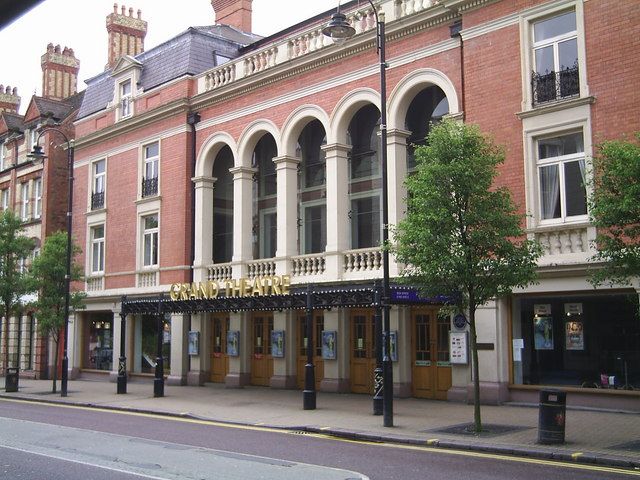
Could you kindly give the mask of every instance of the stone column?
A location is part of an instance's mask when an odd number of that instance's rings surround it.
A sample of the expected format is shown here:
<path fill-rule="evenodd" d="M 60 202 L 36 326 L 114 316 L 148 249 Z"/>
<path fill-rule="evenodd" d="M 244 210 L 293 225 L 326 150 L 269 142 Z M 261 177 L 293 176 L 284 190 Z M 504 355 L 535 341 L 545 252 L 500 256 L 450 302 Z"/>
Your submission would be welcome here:
<path fill-rule="evenodd" d="M 336 309 L 324 312 L 324 329 L 329 331 L 334 330 L 337 332 L 336 360 L 324 360 L 324 377 L 320 385 L 320 391 L 344 393 L 350 391 L 350 360 L 348 311 L 344 309 Z"/>
<path fill-rule="evenodd" d="M 276 166 L 277 182 L 277 228 L 276 271 L 278 275 L 290 275 L 291 267 L 290 257 L 298 254 L 297 236 L 298 208 L 297 196 L 298 182 L 298 167 L 300 159 L 289 156 L 275 157 L 274 162 Z"/>
<path fill-rule="evenodd" d="M 194 275 L 194 281 L 199 282 L 208 280 L 208 274 L 207 267 L 213 263 L 213 190 L 216 179 L 212 177 L 194 177 L 192 180 L 195 186 L 195 227 Z"/>
<path fill-rule="evenodd" d="M 274 312 L 274 330 L 284 330 L 285 334 L 284 358 L 274 358 L 274 374 L 271 378 L 270 382 L 270 386 L 274 388 L 284 388 L 293 389 L 297 387 L 296 367 L 295 324 L 294 319 L 296 311 L 290 311 Z"/>
<path fill-rule="evenodd" d="M 407 175 L 407 140 L 410 135 L 409 131 L 393 129 L 388 132 L 388 218 L 390 226 L 394 227 L 405 216 L 406 208 L 406 187 L 403 185 Z M 390 276 L 395 277 L 399 275 L 399 267 L 393 256 L 390 256 Z"/>
<path fill-rule="evenodd" d="M 251 336 L 250 313 L 246 312 L 230 313 L 230 331 L 239 331 L 239 355 L 235 357 L 229 356 L 229 372 L 225 379 L 225 386 L 229 388 L 239 388 L 244 386 L 250 384 L 251 352 Z"/>
<path fill-rule="evenodd" d="M 410 307 L 398 306 L 400 307 L 393 306 L 390 311 L 390 319 L 391 331 L 397 331 L 397 350 L 398 360 L 393 362 L 394 395 L 400 397 L 410 397 L 412 394 L 412 355 Z"/>
<path fill-rule="evenodd" d="M 187 374 L 189 361 L 187 347 L 187 335 L 189 323 L 189 314 L 171 314 L 171 339 L 170 350 L 171 354 L 170 363 L 170 371 L 167 380 L 167 385 L 185 385 L 187 382 Z"/>
<path fill-rule="evenodd" d="M 350 237 L 348 214 L 350 208 L 348 192 L 348 180 L 349 172 L 347 155 L 351 148 L 349 145 L 336 144 L 322 146 L 326 156 L 326 183 L 327 199 L 326 203 L 327 219 L 326 269 L 325 274 L 328 278 L 338 280 L 342 278 L 343 268 L 343 252 L 350 248 Z"/>
<path fill-rule="evenodd" d="M 191 314 L 191 331 L 199 332 L 199 354 L 190 356 L 190 368 L 187 374 L 187 384 L 194 386 L 202 385 L 209 379 L 211 370 L 210 359 L 211 350 L 210 341 L 210 321 L 209 314 L 203 313 Z"/>
<path fill-rule="evenodd" d="M 75 379 L 79 376 L 81 364 L 82 326 L 83 323 L 80 316 L 73 313 L 69 313 L 68 332 L 69 336 L 67 345 L 68 363 L 69 366 L 68 379 L 71 380 Z"/>
<path fill-rule="evenodd" d="M 113 311 L 112 350 L 113 353 L 112 358 L 112 367 L 109 376 L 109 380 L 114 383 L 117 382 L 118 372 L 118 362 L 121 355 L 120 343 L 121 343 L 122 328 L 121 324 L 120 311 Z M 125 327 L 125 335 L 126 333 L 126 325 Z M 125 336 L 125 341 L 127 340 Z M 126 352 L 126 345 L 125 350 Z"/>
<path fill-rule="evenodd" d="M 230 170 L 234 177 L 234 204 L 233 223 L 234 227 L 233 238 L 234 240 L 232 261 L 234 262 L 233 271 L 233 278 L 240 278 L 246 275 L 245 268 L 242 262 L 252 259 L 252 228 L 253 176 L 256 171 L 255 169 L 246 167 L 235 167 Z"/>

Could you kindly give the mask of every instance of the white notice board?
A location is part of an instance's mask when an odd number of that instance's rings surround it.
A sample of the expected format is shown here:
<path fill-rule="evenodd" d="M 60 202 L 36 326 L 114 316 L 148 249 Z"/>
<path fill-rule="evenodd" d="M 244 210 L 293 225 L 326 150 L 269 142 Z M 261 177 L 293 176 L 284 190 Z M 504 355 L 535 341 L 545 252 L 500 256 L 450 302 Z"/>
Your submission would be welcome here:
<path fill-rule="evenodd" d="M 461 364 L 465 365 L 468 364 L 468 351 L 467 332 L 450 332 L 450 364 Z"/>

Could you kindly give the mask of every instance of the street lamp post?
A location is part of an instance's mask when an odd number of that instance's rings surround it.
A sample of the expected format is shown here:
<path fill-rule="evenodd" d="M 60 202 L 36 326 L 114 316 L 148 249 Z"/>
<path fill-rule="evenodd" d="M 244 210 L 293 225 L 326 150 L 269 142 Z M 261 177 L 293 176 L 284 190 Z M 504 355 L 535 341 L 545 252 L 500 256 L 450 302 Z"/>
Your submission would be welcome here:
<path fill-rule="evenodd" d="M 383 423 L 385 427 L 393 427 L 393 375 L 390 354 L 390 332 L 389 303 L 390 299 L 389 274 L 388 229 L 388 192 L 387 169 L 387 136 L 386 113 L 386 71 L 385 44 L 386 40 L 384 16 L 383 11 L 379 13 L 371 0 L 367 0 L 374 12 L 377 30 L 376 43 L 379 58 L 380 72 L 380 107 L 381 121 L 380 125 L 381 141 L 382 208 L 382 256 L 383 262 L 382 297 L 381 301 L 382 307 L 384 335 L 376 340 L 381 344 L 384 340 L 383 369 Z M 330 23 L 322 30 L 323 34 L 329 37 L 337 44 L 341 44 L 355 35 L 356 31 L 349 23 L 344 15 L 339 10 L 332 15 Z"/>
<path fill-rule="evenodd" d="M 39 143 L 41 137 L 48 132 L 55 132 L 61 135 L 67 143 L 68 190 L 68 197 L 66 219 L 67 247 L 66 254 L 65 296 L 64 317 L 64 327 L 63 350 L 61 385 L 61 396 L 66 398 L 68 391 L 68 334 L 70 299 L 71 266 L 72 254 L 72 219 L 73 197 L 73 183 L 74 141 L 69 139 L 63 131 L 54 127 L 45 127 L 45 129 L 39 134 L 32 151 L 28 156 L 35 162 L 42 161 L 46 158 Z"/>

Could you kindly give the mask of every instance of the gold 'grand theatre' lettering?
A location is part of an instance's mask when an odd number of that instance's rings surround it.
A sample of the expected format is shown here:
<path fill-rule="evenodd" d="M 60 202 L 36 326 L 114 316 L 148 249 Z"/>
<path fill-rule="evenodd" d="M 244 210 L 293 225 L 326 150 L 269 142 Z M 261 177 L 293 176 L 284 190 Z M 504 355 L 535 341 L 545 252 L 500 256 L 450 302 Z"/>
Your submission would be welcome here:
<path fill-rule="evenodd" d="M 275 295 L 286 295 L 290 293 L 290 278 L 287 274 L 282 276 L 256 277 L 252 279 L 243 278 L 232 280 L 228 280 L 220 284 L 214 281 L 185 283 L 175 283 L 171 285 L 169 293 L 171 300 L 189 300 L 214 299 L 218 297 L 221 291 L 225 292 L 226 297 L 241 297 Z"/>

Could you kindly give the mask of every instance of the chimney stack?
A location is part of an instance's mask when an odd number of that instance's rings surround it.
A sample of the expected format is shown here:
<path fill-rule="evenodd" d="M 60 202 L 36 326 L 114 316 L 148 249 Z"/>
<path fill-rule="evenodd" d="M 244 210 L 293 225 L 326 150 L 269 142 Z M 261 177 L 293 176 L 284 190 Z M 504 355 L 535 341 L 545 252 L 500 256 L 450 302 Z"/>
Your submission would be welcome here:
<path fill-rule="evenodd" d="M 252 0 L 211 0 L 215 15 L 216 23 L 228 25 L 236 28 L 244 32 L 250 33 L 252 28 Z"/>
<path fill-rule="evenodd" d="M 20 102 L 20 98 L 17 93 L 17 88 L 8 86 L 5 89 L 4 85 L 0 84 L 0 112 L 6 111 L 7 112 L 18 113 Z"/>
<path fill-rule="evenodd" d="M 137 17 L 133 15 L 134 8 L 129 8 L 127 16 L 126 6 L 122 5 L 120 13 L 118 13 L 118 5 L 116 2 L 113 7 L 113 12 L 106 17 L 106 24 L 108 35 L 108 62 L 105 69 L 110 69 L 114 67 L 120 57 L 125 55 L 136 56 L 144 51 L 144 41 L 147 31 L 147 22 L 141 19 L 141 10 L 137 10 Z"/>
<path fill-rule="evenodd" d="M 73 49 L 65 47 L 62 50 L 59 44 L 54 47 L 52 43 L 48 43 L 46 52 L 41 58 L 41 65 L 43 73 L 42 97 L 61 100 L 77 93 L 77 78 L 80 62 L 75 58 Z"/>

